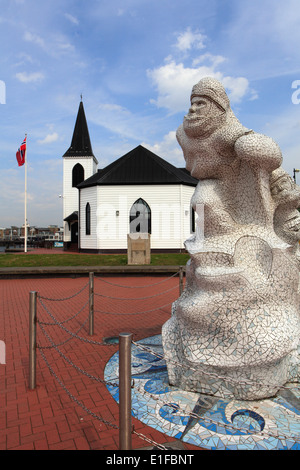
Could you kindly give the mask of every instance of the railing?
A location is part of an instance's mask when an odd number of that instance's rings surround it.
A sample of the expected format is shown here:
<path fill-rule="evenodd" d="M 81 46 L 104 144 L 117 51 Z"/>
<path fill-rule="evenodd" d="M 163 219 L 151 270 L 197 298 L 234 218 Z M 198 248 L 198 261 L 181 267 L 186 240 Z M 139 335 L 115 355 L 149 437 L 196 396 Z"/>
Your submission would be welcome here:
<path fill-rule="evenodd" d="M 115 313 L 95 310 L 95 295 L 99 304 L 98 299 L 112 299 L 133 301 L 138 300 L 147 302 L 152 298 L 161 296 L 178 288 L 176 285 L 156 294 L 140 297 L 116 297 L 95 291 L 95 280 L 113 287 L 133 289 L 158 286 L 176 276 L 179 277 L 179 295 L 183 292 L 184 283 L 183 271 L 179 269 L 179 272 L 167 278 L 146 286 L 126 286 L 115 283 L 107 279 L 95 277 L 93 273 L 89 273 L 89 281 L 79 291 L 68 297 L 56 299 L 42 296 L 34 290 L 29 293 L 29 388 L 32 390 L 36 388 L 36 375 L 37 349 L 39 351 L 50 372 L 61 387 L 74 402 L 95 419 L 119 431 L 119 450 L 128 450 L 132 449 L 132 435 L 136 435 L 143 440 L 153 445 L 158 449 L 167 450 L 163 445 L 159 444 L 133 429 L 131 419 L 132 413 L 131 394 L 133 387 L 142 394 L 150 393 L 135 386 L 131 378 L 131 345 L 158 357 L 163 360 L 164 356 L 155 352 L 149 347 L 134 341 L 132 333 L 119 333 L 119 382 L 114 383 L 93 375 L 78 366 L 61 351 L 60 347 L 73 339 L 77 339 L 95 346 L 110 347 L 115 345 L 97 341 L 79 334 L 88 321 L 88 336 L 94 336 L 95 312 L 111 315 L 138 315 L 166 308 L 166 306 L 170 306 L 172 302 L 152 309 L 146 308 L 138 312 L 120 312 Z M 83 404 L 66 386 L 54 370 L 46 356 L 45 350 L 53 348 L 67 364 L 90 379 L 102 384 L 119 388 L 119 424 L 113 423 L 102 418 Z M 51 302 L 61 302 L 73 299 L 88 289 L 88 295 L 80 309 L 66 319 L 59 321 L 46 305 L 46 301 Z M 47 330 L 46 326 L 56 326 L 68 334 L 68 338 L 58 343 L 55 342 Z M 75 333 L 65 325 L 79 316 L 88 305 L 88 314 Z M 211 423 L 218 424 L 211 419 L 186 410 L 181 410 L 194 418 Z M 280 436 L 275 433 L 254 430 L 252 434 L 258 434 L 286 440 L 287 436 Z M 37 342 L 37 329 L 38 325 L 49 344 L 43 346 Z M 38 302 L 51 321 L 42 321 L 37 315 L 37 306 Z M 237 382 L 233 379 L 230 379 L 211 373 L 207 373 L 210 377 L 229 382 Z M 158 398 L 151 396 L 163 406 L 167 405 L 180 410 L 179 406 L 162 401 Z M 238 431 L 242 429 L 230 424 L 222 424 L 232 431 Z M 175 365 L 184 368 L 188 366 L 173 361 Z M 289 435 L 288 438 L 299 442 L 298 437 Z M 247 381 L 247 384 L 254 383 L 253 381 Z"/>
<path fill-rule="evenodd" d="M 132 338 L 132 333 L 119 333 L 119 348 L 120 360 L 119 383 L 113 383 L 93 375 L 79 367 L 61 351 L 60 347 L 74 339 L 97 346 L 104 346 L 109 347 L 115 345 L 97 341 L 79 334 L 86 326 L 90 337 L 94 335 L 95 313 L 100 313 L 110 315 L 140 315 L 170 307 L 173 301 L 153 308 L 130 312 L 108 312 L 95 309 L 95 299 L 98 306 L 102 299 L 112 299 L 120 301 L 148 301 L 154 298 L 159 298 L 163 295 L 174 292 L 174 301 L 178 296 L 178 288 L 181 295 L 183 288 L 183 271 L 181 267 L 178 272 L 168 277 L 148 285 L 136 286 L 126 286 L 112 282 L 105 278 L 96 277 L 93 273 L 89 273 L 89 281 L 77 292 L 67 297 L 61 298 L 52 298 L 44 296 L 34 290 L 29 293 L 29 388 L 32 390 L 36 388 L 36 376 L 37 352 L 38 350 L 50 372 L 60 386 L 75 403 L 94 418 L 115 429 L 119 429 L 119 447 L 124 450 L 131 447 L 131 436 L 133 432 L 131 428 L 131 375 L 130 359 L 128 355 L 131 346 Z M 93 380 L 108 386 L 117 386 L 120 390 L 120 400 L 119 425 L 105 420 L 89 409 L 74 396 L 59 377 L 47 358 L 45 351 L 53 348 L 64 361 L 78 372 Z M 179 284 L 152 295 L 137 297 L 115 297 L 95 291 L 95 281 L 114 288 L 139 289 L 152 288 L 165 285 L 163 284 L 178 275 Z M 74 299 L 88 289 L 88 295 L 80 309 L 64 320 L 58 320 L 46 303 L 56 302 L 62 302 Z M 69 336 L 65 340 L 55 343 L 46 328 L 56 326 Z M 78 317 L 88 306 L 88 315 L 75 332 L 65 325 Z M 37 330 L 38 326 L 49 344 L 43 346 L 37 342 Z M 142 439 L 158 448 L 164 447 L 140 433 L 135 433 Z M 48 322 L 43 320 L 37 316 L 38 305 L 42 307 L 43 312 L 50 318 Z M 130 343 L 127 342 L 130 337 Z"/>

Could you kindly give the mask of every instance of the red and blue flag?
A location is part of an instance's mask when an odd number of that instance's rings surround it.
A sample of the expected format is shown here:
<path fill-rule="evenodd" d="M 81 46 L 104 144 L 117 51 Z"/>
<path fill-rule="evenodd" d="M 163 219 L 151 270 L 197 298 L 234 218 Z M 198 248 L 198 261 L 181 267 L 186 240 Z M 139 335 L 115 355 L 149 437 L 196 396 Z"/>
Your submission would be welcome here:
<path fill-rule="evenodd" d="M 25 161 L 26 147 L 26 138 L 28 137 L 25 137 L 23 141 L 16 154 L 17 161 L 19 166 L 20 166 L 24 165 Z"/>

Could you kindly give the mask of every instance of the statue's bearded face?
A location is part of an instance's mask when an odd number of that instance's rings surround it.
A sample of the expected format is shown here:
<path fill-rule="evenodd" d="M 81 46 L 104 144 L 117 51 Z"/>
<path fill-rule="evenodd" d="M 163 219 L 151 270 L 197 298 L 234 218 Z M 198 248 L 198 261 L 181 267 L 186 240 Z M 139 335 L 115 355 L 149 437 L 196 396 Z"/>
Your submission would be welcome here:
<path fill-rule="evenodd" d="M 280 237 L 288 243 L 294 244 L 300 240 L 300 214 L 297 209 L 300 205 L 300 188 L 295 183 L 289 174 L 283 172 L 283 175 L 274 183 L 270 186 L 272 196 L 277 205 L 277 210 L 275 214 L 275 231 Z"/>
<path fill-rule="evenodd" d="M 270 188 L 272 196 L 277 205 L 283 205 L 281 204 L 290 205 L 294 209 L 300 208 L 300 187 L 296 184 L 292 178 L 288 173 L 284 172 L 280 178 L 278 178 L 275 182 L 271 182 Z"/>
<path fill-rule="evenodd" d="M 275 220 L 275 231 L 283 240 L 292 245 L 300 241 L 300 214 L 297 209 L 293 209 L 288 207 L 280 206 L 276 212 L 274 222 Z"/>
<path fill-rule="evenodd" d="M 212 133 L 220 124 L 220 117 L 224 116 L 225 120 L 225 111 L 216 103 L 207 97 L 203 96 L 198 96 L 196 95 L 191 97 L 191 105 L 188 114 L 184 118 L 183 127 L 187 135 L 191 137 L 199 137 L 208 135 Z"/>

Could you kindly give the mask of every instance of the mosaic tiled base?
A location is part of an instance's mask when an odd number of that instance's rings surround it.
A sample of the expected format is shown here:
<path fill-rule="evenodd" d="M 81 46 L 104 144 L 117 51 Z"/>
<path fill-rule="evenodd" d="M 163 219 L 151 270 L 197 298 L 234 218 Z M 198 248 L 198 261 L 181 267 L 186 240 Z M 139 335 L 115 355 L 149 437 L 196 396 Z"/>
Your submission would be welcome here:
<path fill-rule="evenodd" d="M 184 391 L 168 384 L 168 375 L 165 361 L 138 346 L 132 345 L 132 377 L 134 381 L 134 387 L 132 391 L 132 415 L 145 424 L 169 436 L 202 448 L 212 450 L 300 450 L 300 387 L 291 383 L 273 398 L 256 401 L 247 401 L 227 399 L 196 393 Z M 115 353 L 105 367 L 105 380 L 116 386 L 108 385 L 108 389 L 115 400 L 119 401 L 118 375 L 119 367 L 119 354 Z M 161 335 L 152 337 L 141 340 L 138 344 L 145 346 L 158 354 L 163 355 Z M 195 416 L 190 416 L 191 411 Z"/>

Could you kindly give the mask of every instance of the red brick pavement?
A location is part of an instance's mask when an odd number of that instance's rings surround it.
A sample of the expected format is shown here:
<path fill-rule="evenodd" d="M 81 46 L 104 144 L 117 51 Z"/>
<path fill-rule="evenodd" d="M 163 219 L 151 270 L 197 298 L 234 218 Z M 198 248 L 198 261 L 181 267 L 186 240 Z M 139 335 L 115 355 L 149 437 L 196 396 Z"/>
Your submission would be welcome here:
<path fill-rule="evenodd" d="M 169 278 L 164 283 L 155 284 L 167 278 L 151 276 L 95 277 L 95 335 L 88 337 L 88 324 L 84 323 L 88 314 L 88 277 L 0 280 L 0 339 L 6 343 L 6 364 L 0 364 L 0 450 L 119 450 L 119 433 L 118 428 L 119 408 L 103 383 L 94 380 L 79 372 L 62 358 L 55 348 L 41 349 L 51 344 L 43 332 L 43 328 L 63 353 L 75 364 L 92 376 L 103 378 L 104 369 L 109 359 L 118 349 L 118 345 L 98 345 L 91 342 L 103 343 L 103 338 L 116 336 L 123 331 L 131 332 L 135 341 L 161 332 L 161 326 L 170 316 L 171 303 L 178 297 L 178 277 Z M 37 291 L 40 296 L 52 299 L 70 299 L 66 300 L 52 300 L 38 299 L 37 306 L 38 325 L 37 330 L 37 388 L 29 391 L 28 382 L 29 371 L 28 330 L 29 291 Z M 173 439 L 133 419 L 134 429 L 158 443 L 170 443 Z M 133 433 L 132 439 L 133 449 L 145 448 L 151 444 Z M 60 326 L 42 324 L 54 322 L 46 309 L 60 322 Z M 64 328 L 76 333 L 81 326 L 78 336 L 89 341 L 70 336 Z M 61 383 L 52 375 L 42 353 Z M 149 296 L 155 295 L 152 299 L 130 300 Z M 185 449 L 200 450 L 184 443 Z M 85 409 L 73 400 L 69 394 L 81 403 Z M 124 285 L 129 288 L 118 287 L 109 283 Z M 127 299 L 113 301 L 113 296 Z M 157 284 L 146 288 L 140 286 Z M 157 294 L 169 290 L 162 295 Z"/>

